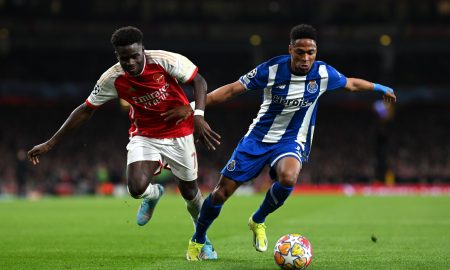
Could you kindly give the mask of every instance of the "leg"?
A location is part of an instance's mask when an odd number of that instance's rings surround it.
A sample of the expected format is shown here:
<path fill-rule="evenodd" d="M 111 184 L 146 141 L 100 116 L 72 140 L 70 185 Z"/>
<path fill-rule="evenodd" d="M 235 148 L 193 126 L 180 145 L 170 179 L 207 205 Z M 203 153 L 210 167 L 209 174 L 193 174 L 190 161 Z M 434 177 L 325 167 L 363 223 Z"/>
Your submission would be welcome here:
<path fill-rule="evenodd" d="M 265 198 L 260 207 L 249 220 L 249 226 L 253 233 L 253 244 L 256 250 L 262 252 L 266 251 L 268 243 L 265 231 L 265 226 L 264 222 L 266 217 L 284 204 L 284 202 L 288 197 L 293 189 L 297 180 L 301 167 L 301 163 L 296 158 L 288 156 L 279 160 L 276 166 L 276 173 L 279 181 L 273 184 L 266 194 Z"/>
<path fill-rule="evenodd" d="M 222 207 L 225 202 L 234 192 L 241 184 L 222 175 L 218 184 L 214 190 L 205 200 L 201 209 L 197 224 L 196 225 L 196 231 L 193 236 L 189 244 L 188 250 L 186 256 L 187 260 L 194 261 L 203 259 L 200 256 L 200 251 L 206 241 L 206 233 L 208 229 L 213 222 L 219 215 Z"/>
<path fill-rule="evenodd" d="M 127 170 L 128 191 L 132 197 L 137 199 L 142 198 L 144 199 L 141 204 L 137 216 L 137 224 L 142 226 L 148 223 L 152 216 L 157 203 L 162 195 L 164 190 L 162 186 L 158 184 L 153 185 L 151 182 L 154 172 L 160 167 L 159 163 L 155 161 L 136 161 L 128 165 Z"/>
<path fill-rule="evenodd" d="M 187 209 L 191 216 L 193 221 L 194 229 L 197 223 L 201 208 L 204 202 L 203 197 L 196 181 L 183 181 L 179 179 L 178 186 L 181 193 L 186 203 Z M 218 255 L 208 237 L 206 236 L 205 245 L 201 248 L 200 257 L 206 260 L 213 260 L 218 259 Z"/>
<path fill-rule="evenodd" d="M 178 187 L 182 196 L 185 200 L 187 209 L 191 216 L 195 226 L 196 223 L 200 212 L 201 207 L 203 203 L 203 198 L 200 190 L 198 186 L 197 181 L 185 181 L 178 179 Z"/>
<path fill-rule="evenodd" d="M 291 156 L 289 156 L 279 160 L 275 168 L 278 181 L 274 183 L 268 191 L 264 200 L 260 207 L 255 213 L 252 218 L 254 222 L 259 223 L 263 223 L 268 215 L 280 207 L 288 197 L 296 183 L 299 173 L 301 169 L 301 164 L 299 160 Z"/>
<path fill-rule="evenodd" d="M 160 166 L 157 161 L 135 161 L 137 162 L 130 163 L 127 167 L 127 180 L 128 190 L 131 196 L 136 199 L 149 197 L 151 198 L 155 197 L 154 194 L 155 192 L 153 188 L 148 188 L 155 186 L 150 184 L 153 176 L 153 175 Z M 156 190 L 156 195 L 158 194 Z"/>

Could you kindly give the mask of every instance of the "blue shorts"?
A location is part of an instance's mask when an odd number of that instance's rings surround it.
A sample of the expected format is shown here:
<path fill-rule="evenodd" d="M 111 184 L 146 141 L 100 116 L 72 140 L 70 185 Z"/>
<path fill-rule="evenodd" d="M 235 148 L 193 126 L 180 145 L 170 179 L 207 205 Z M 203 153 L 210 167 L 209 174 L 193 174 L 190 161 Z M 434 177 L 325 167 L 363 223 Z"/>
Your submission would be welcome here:
<path fill-rule="evenodd" d="M 278 161 L 282 158 L 288 156 L 296 157 L 302 164 L 306 161 L 302 154 L 302 149 L 300 145 L 294 141 L 292 142 L 266 143 L 254 140 L 247 137 L 244 137 L 239 143 L 228 162 L 226 166 L 222 169 L 221 174 L 229 178 L 238 182 L 245 182 L 253 179 L 260 173 L 266 164 L 269 164 L 271 168 L 271 176 Z"/>

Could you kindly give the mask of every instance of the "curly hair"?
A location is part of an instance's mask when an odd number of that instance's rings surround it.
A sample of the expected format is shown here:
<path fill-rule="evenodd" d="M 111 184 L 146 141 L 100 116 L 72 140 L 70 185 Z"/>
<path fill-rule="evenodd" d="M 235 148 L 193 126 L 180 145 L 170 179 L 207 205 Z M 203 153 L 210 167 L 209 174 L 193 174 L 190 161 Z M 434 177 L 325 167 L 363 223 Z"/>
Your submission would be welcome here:
<path fill-rule="evenodd" d="M 291 29 L 290 36 L 290 41 L 292 45 L 297 39 L 311 39 L 317 42 L 317 32 L 315 28 L 310 25 L 306 24 L 302 24 L 295 26 Z"/>
<path fill-rule="evenodd" d="M 122 27 L 118 29 L 112 34 L 111 38 L 111 42 L 114 47 L 131 45 L 135 43 L 142 44 L 143 37 L 143 33 L 138 28 L 131 26 L 125 26 L 127 27 Z"/>

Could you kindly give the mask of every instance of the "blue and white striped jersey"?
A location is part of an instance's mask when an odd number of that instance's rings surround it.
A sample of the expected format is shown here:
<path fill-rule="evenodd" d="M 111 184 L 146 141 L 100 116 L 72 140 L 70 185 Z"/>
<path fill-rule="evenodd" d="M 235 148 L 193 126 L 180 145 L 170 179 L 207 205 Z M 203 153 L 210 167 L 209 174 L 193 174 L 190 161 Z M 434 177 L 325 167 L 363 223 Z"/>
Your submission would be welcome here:
<path fill-rule="evenodd" d="M 312 142 L 318 103 L 318 99 L 325 91 L 340 88 L 346 86 L 347 78 L 332 67 L 321 61 L 315 61 L 309 73 L 305 76 L 298 76 L 291 73 L 290 68 L 291 55 L 281 55 L 259 65 L 254 69 L 245 75 L 241 76 L 239 80 L 247 90 L 253 90 L 262 89 L 264 92 L 264 98 L 257 116 L 254 120 L 245 136 L 251 139 L 267 143 L 275 143 L 287 141 L 295 141 L 302 146 L 303 154 L 307 158 Z"/>

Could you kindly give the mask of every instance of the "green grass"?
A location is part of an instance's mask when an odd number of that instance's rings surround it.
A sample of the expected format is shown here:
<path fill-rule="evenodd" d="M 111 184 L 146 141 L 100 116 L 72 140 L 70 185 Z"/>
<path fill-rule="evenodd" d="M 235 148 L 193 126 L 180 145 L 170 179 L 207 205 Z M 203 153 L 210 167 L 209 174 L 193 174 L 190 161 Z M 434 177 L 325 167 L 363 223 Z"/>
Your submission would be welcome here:
<path fill-rule="evenodd" d="M 208 233 L 220 256 L 219 261 L 187 262 L 184 258 L 185 250 L 193 228 L 181 197 L 168 194 L 160 202 L 150 223 L 143 227 L 135 225 L 135 215 L 139 202 L 130 198 L 81 198 L 45 199 L 37 201 L 18 200 L 0 201 L 0 269 L 187 269 L 278 269 L 273 260 L 271 249 L 265 253 L 258 253 L 251 247 L 251 234 L 246 224 L 248 218 L 262 200 L 263 196 L 232 197 Z M 300 233 L 308 237 L 312 243 L 314 254 L 313 262 L 309 269 L 446 269 L 450 269 L 450 197 L 423 197 L 417 196 L 387 197 L 292 196 L 283 207 L 269 217 L 266 221 L 270 247 L 282 235 L 288 233 Z M 372 233 L 379 239 L 375 244 L 371 240 Z"/>

